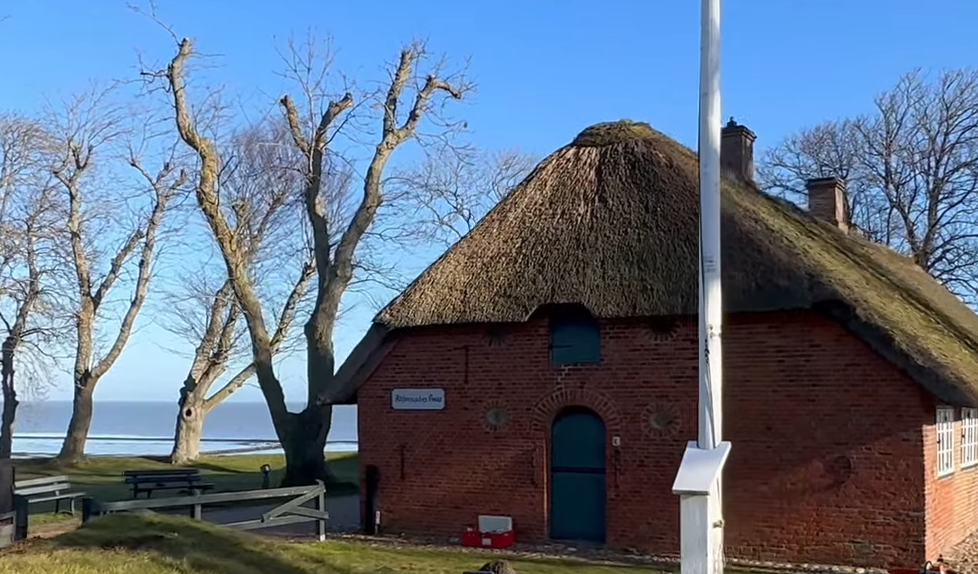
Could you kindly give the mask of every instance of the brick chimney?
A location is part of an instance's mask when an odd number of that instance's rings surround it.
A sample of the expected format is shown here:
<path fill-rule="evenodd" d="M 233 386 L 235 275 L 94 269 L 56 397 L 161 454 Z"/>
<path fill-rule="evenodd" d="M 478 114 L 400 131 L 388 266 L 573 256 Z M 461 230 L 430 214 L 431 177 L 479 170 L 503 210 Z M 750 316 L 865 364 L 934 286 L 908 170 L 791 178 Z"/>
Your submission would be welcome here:
<path fill-rule="evenodd" d="M 844 181 L 836 177 L 828 177 L 826 178 L 811 179 L 806 182 L 806 186 L 808 194 L 809 212 L 817 218 L 826 221 L 845 232 L 849 232 L 849 217 L 846 196 L 846 187 Z"/>
<path fill-rule="evenodd" d="M 725 177 L 753 183 L 753 146 L 757 136 L 748 128 L 739 124 L 731 117 L 728 123 L 723 128 L 721 134 L 721 173 Z"/>

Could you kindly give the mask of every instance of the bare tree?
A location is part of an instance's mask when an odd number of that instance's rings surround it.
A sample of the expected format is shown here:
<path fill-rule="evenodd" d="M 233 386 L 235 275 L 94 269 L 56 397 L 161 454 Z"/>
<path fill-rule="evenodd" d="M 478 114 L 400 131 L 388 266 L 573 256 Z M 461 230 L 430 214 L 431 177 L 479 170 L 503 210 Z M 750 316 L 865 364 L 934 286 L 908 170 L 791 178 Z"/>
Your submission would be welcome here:
<path fill-rule="evenodd" d="M 303 177 L 295 168 L 297 159 L 288 139 L 289 135 L 282 122 L 268 122 L 238 132 L 227 147 L 229 156 L 224 159 L 216 187 L 222 213 L 236 239 L 240 263 L 259 287 L 264 309 L 277 309 L 277 322 L 269 343 L 273 356 L 288 344 L 290 329 L 314 273 L 314 265 L 306 237 L 300 232 L 304 227 L 303 215 L 298 202 Z M 256 369 L 249 352 L 247 361 L 212 394 L 211 389 L 241 354 L 242 331 L 241 310 L 222 264 L 221 277 L 215 278 L 204 269 L 203 277 L 212 277 L 210 282 L 185 278 L 182 300 L 172 307 L 178 312 L 174 333 L 197 342 L 191 366 L 182 388 L 171 462 L 182 465 L 199 457 L 204 421 L 208 413 L 252 378 Z M 349 177 L 333 182 L 339 186 L 344 186 Z M 278 285 L 288 285 L 288 289 L 277 289 Z"/>
<path fill-rule="evenodd" d="M 385 183 L 388 212 L 383 223 L 378 225 L 374 233 L 399 244 L 420 243 L 427 248 L 433 244 L 447 246 L 455 243 L 471 230 L 479 220 L 529 174 L 539 159 L 534 155 L 515 150 L 492 151 L 469 147 L 441 146 L 429 151 L 424 161 L 394 170 Z"/>
<path fill-rule="evenodd" d="M 170 203 L 188 179 L 187 173 L 179 168 L 173 149 L 153 171 L 144 165 L 143 155 L 147 140 L 157 140 L 154 133 L 139 139 L 127 124 L 126 117 L 137 117 L 139 122 L 148 121 L 133 110 L 125 110 L 109 99 L 115 95 L 113 90 L 96 91 L 74 100 L 52 119 L 49 131 L 55 143 L 51 170 L 58 183 L 65 205 L 66 237 L 70 250 L 70 265 L 74 278 L 73 306 L 75 341 L 73 368 L 73 409 L 66 436 L 57 458 L 63 462 L 75 462 L 83 457 L 92 417 L 93 395 L 97 383 L 117 361 L 128 341 L 149 289 L 161 224 Z M 128 296 L 120 301 L 111 301 L 121 281 L 130 283 Z M 107 315 L 113 307 L 121 309 L 121 317 L 114 326 Z M 103 350 L 99 338 L 105 333 L 110 343 Z M 126 219 L 133 219 L 127 228 Z"/>
<path fill-rule="evenodd" d="M 3 397 L 3 409 L 0 418 L 0 458 L 10 457 L 18 404 L 18 393 L 26 382 L 38 383 L 40 381 L 22 378 L 15 380 L 16 367 L 30 365 L 33 361 L 50 359 L 49 350 L 55 346 L 63 329 L 51 303 L 57 280 L 57 273 L 63 262 L 58 233 L 58 208 L 50 182 L 50 177 L 42 168 L 42 152 L 47 143 L 45 134 L 35 120 L 13 115 L 0 116 L 0 321 L 4 330 L 0 358 L 0 387 Z"/>
<path fill-rule="evenodd" d="M 418 140 L 422 119 L 437 119 L 442 98 L 460 99 L 469 88 L 461 77 L 446 79 L 435 68 L 425 74 L 416 69 L 426 61 L 424 46 L 416 44 L 403 49 L 391 72 L 389 83 L 378 100 L 380 132 L 372 149 L 362 181 L 362 195 L 349 216 L 340 222 L 324 195 L 324 182 L 337 161 L 328 148 L 356 103 L 351 92 L 335 98 L 326 93 L 323 73 L 293 74 L 302 80 L 302 108 L 287 94 L 280 101 L 296 149 L 302 154 L 303 162 L 299 167 L 304 181 L 300 199 L 311 231 L 316 274 L 315 301 L 304 329 L 307 360 L 307 406 L 299 413 L 290 412 L 273 366 L 273 336 L 269 332 L 254 281 L 242 262 L 240 242 L 219 205 L 218 185 L 221 160 L 216 142 L 198 131 L 186 90 L 185 68 L 193 53 L 193 42 L 183 38 L 165 73 L 175 111 L 176 123 L 183 141 L 199 156 L 201 168 L 196 186 L 197 202 L 215 238 L 227 268 L 228 278 L 247 326 L 258 384 L 266 401 L 275 428 L 286 455 L 286 484 L 300 484 L 328 476 L 323 452 L 331 421 L 332 405 L 347 398 L 334 383 L 335 358 L 332 337 L 344 293 L 354 279 L 357 251 L 384 201 L 384 171 L 393 152 L 407 142 Z M 316 69 L 294 49 L 291 71 L 309 72 Z M 458 126 L 443 124 L 442 135 Z"/>
<path fill-rule="evenodd" d="M 758 170 L 761 186 L 772 193 L 801 198 L 805 178 L 836 175 L 846 179 L 853 222 L 867 235 L 913 257 L 917 264 L 970 303 L 978 297 L 978 228 L 975 224 L 978 207 L 978 70 L 965 69 L 944 72 L 931 76 L 916 70 L 901 77 L 895 87 L 875 97 L 873 112 L 856 118 L 823 124 L 792 135 L 765 155 Z"/>

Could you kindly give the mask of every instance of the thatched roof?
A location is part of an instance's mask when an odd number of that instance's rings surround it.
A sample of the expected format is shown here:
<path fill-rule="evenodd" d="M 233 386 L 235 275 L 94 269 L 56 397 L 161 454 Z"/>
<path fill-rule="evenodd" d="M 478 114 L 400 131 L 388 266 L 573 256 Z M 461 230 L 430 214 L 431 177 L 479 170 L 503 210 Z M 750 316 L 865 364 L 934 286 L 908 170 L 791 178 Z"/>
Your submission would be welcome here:
<path fill-rule="evenodd" d="M 548 156 L 509 196 L 377 315 L 371 337 L 378 342 L 394 329 L 445 324 L 524 321 L 542 304 L 580 303 L 602 318 L 696 314 L 698 305 L 698 167 L 695 153 L 645 124 L 618 122 L 586 128 L 573 142 Z M 890 250 L 841 231 L 790 204 L 772 198 L 743 183 L 723 181 L 722 218 L 724 308 L 726 313 L 813 308 L 829 313 L 940 398 L 955 404 L 978 404 L 978 316 L 910 260 Z M 355 352 L 341 371 L 345 377 L 364 370 Z M 360 355 L 372 355 L 378 346 L 365 341 Z"/>

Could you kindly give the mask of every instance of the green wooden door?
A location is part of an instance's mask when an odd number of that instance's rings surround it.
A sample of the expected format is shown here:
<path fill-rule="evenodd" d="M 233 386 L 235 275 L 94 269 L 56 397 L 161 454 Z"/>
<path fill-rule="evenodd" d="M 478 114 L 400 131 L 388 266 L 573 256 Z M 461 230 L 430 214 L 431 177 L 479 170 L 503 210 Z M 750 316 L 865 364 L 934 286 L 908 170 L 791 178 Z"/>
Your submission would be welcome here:
<path fill-rule="evenodd" d="M 606 433 L 604 423 L 598 415 L 588 409 L 573 409 L 560 414 L 553 423 L 551 442 L 550 535 L 555 539 L 605 542 L 606 530 Z"/>

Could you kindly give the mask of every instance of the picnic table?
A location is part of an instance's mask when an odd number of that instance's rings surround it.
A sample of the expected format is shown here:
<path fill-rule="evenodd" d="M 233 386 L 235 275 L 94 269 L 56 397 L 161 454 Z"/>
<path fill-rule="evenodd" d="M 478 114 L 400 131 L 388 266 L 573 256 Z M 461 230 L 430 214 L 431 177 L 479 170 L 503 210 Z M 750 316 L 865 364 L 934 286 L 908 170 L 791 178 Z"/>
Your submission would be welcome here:
<path fill-rule="evenodd" d="M 151 470 L 128 470 L 123 473 L 125 483 L 131 485 L 132 499 L 138 498 L 139 494 L 144 491 L 149 499 L 154 490 L 175 490 L 193 495 L 197 495 L 214 488 L 214 483 L 204 481 L 199 469 L 187 468 L 172 468 L 174 469 Z"/>
<path fill-rule="evenodd" d="M 70 491 L 71 487 L 68 477 L 63 475 L 18 481 L 14 482 L 14 494 L 25 497 L 30 504 L 54 501 L 55 505 L 55 513 L 59 513 L 62 501 L 68 501 L 71 515 L 75 515 L 75 500 L 86 493 L 78 491 Z"/>

